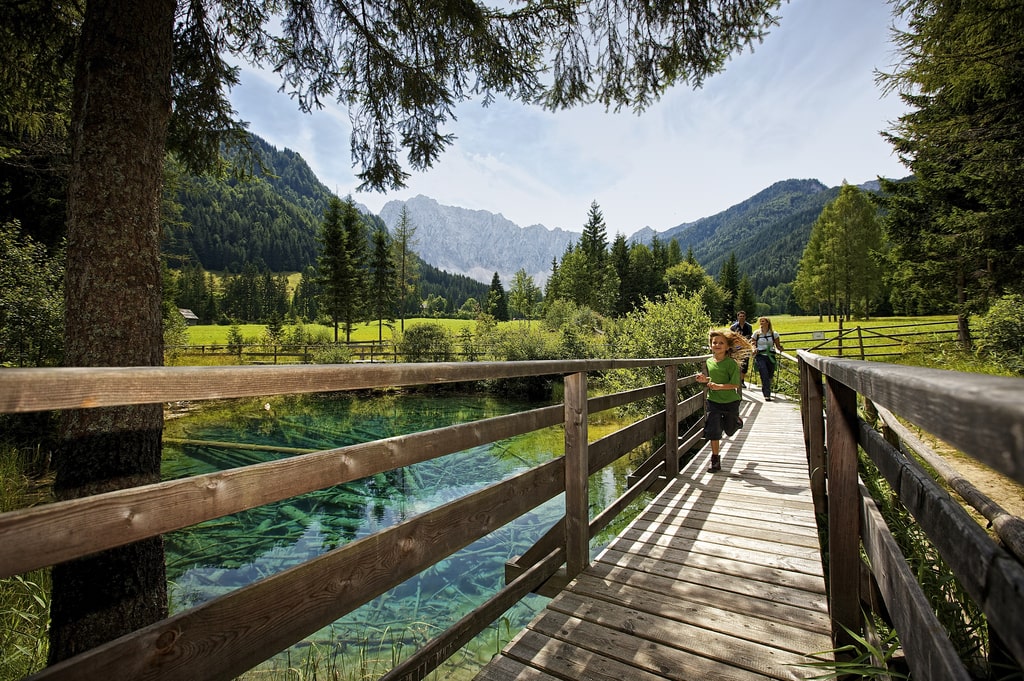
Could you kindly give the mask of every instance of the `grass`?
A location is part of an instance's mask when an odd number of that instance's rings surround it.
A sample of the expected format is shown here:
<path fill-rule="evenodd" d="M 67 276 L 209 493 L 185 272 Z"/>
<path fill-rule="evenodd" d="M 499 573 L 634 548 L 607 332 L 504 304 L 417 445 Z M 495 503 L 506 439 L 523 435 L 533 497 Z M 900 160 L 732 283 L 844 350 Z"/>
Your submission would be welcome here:
<path fill-rule="evenodd" d="M 188 328 L 189 343 L 193 345 L 227 345 L 230 326 L 210 325 L 197 325 Z M 476 324 L 475 320 L 455 319 L 433 319 L 415 318 L 404 321 L 406 328 L 427 322 L 439 324 L 456 334 L 467 328 L 472 330 Z M 377 322 L 356 324 L 351 335 L 352 342 L 377 341 L 379 334 Z M 266 324 L 242 324 L 237 326 L 247 342 L 261 340 L 266 330 Z M 312 337 L 323 336 L 333 339 L 334 327 L 318 324 L 306 324 L 302 326 Z M 384 326 L 383 335 L 384 340 L 390 340 L 400 327 L 400 322 L 395 322 L 394 329 Z M 344 329 L 339 326 L 339 339 L 345 339 Z"/>

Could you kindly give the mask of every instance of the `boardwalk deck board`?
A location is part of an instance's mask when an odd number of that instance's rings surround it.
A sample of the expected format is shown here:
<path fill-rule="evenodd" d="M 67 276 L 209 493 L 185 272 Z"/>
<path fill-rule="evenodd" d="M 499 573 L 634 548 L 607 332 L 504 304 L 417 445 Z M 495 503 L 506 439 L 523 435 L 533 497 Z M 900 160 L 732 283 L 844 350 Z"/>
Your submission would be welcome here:
<path fill-rule="evenodd" d="M 723 471 L 714 475 L 706 471 L 709 450 L 706 446 L 629 526 L 476 676 L 480 681 L 543 680 L 548 679 L 638 681 L 660 679 L 747 681 L 753 679 L 807 679 L 822 672 L 804 665 L 812 660 L 806 655 L 832 648 L 819 544 L 797 409 L 785 400 L 766 403 L 748 391 L 743 404 L 744 427 L 735 438 L 723 441 Z"/>

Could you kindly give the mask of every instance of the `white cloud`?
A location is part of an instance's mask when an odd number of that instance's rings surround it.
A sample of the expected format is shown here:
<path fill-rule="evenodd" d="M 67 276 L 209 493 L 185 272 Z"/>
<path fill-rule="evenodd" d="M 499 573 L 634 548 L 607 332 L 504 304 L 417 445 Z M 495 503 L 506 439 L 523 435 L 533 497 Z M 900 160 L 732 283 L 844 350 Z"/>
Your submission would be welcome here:
<path fill-rule="evenodd" d="M 814 177 L 829 185 L 907 174 L 879 133 L 905 111 L 895 95 L 882 99 L 873 71 L 890 67 L 894 52 L 889 40 L 890 6 L 883 0 L 792 0 L 781 8 L 782 22 L 754 51 L 735 56 L 722 74 L 711 77 L 699 91 L 678 86 L 642 115 L 607 113 L 598 106 L 553 113 L 503 100 L 485 108 L 475 101 L 457 107 L 458 119 L 446 130 L 459 138 L 429 172 L 412 174 L 406 190 L 389 194 L 359 193 L 353 197 L 376 211 L 388 200 L 424 194 L 445 204 L 500 213 L 522 226 L 536 223 L 580 231 L 592 200 L 600 205 L 611 233 L 629 234 L 646 225 L 660 231 L 726 209 L 781 179 Z M 349 151 L 348 113 L 332 107 L 306 115 L 299 113 L 295 102 L 279 92 L 272 76 L 247 70 L 231 99 L 253 131 L 273 144 L 299 152 L 328 187 L 345 196 L 357 187 Z"/>

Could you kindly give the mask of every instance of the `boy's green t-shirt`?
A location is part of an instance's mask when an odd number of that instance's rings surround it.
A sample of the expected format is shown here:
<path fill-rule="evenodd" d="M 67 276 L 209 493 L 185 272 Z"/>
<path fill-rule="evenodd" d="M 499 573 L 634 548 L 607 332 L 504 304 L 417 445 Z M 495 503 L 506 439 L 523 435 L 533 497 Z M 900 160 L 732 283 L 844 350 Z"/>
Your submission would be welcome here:
<path fill-rule="evenodd" d="M 740 385 L 741 379 L 740 369 L 738 363 L 730 357 L 725 357 L 720 363 L 712 358 L 707 359 L 708 374 L 712 383 Z M 708 390 L 708 400 L 723 404 L 738 401 L 742 398 L 735 390 Z"/>

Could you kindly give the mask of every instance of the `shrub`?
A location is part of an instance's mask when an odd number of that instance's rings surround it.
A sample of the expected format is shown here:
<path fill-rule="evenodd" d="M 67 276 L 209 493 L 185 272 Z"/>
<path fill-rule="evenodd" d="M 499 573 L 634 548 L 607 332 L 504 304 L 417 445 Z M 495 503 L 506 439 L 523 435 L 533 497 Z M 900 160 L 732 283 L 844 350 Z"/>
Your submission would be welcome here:
<path fill-rule="evenodd" d="M 342 364 L 351 362 L 352 357 L 352 353 L 350 349 L 347 345 L 339 344 L 320 345 L 312 355 L 310 361 L 314 364 Z"/>
<path fill-rule="evenodd" d="M 972 332 L 978 352 L 993 357 L 1010 371 L 1017 374 L 1024 374 L 1024 337 L 1020 334 L 1019 321 L 1020 310 L 1024 307 L 1024 296 L 1017 294 L 1009 294 L 1000 298 L 990 307 L 988 311 L 974 322 Z"/>
<path fill-rule="evenodd" d="M 642 308 L 629 313 L 613 331 L 611 340 L 616 356 L 628 358 L 660 358 L 693 356 L 707 354 L 707 335 L 712 323 L 702 301 L 700 292 L 688 295 L 670 291 L 663 300 L 645 302 Z M 607 373 L 604 379 L 609 389 L 623 390 L 664 381 L 664 373 L 659 369 L 643 369 L 639 370 L 615 370 Z"/>
<path fill-rule="evenodd" d="M 563 357 L 559 339 L 555 336 L 541 329 L 516 324 L 515 326 L 500 327 L 492 331 L 488 338 L 490 358 L 496 361 L 525 361 L 559 359 Z M 485 382 L 489 388 L 505 395 L 513 395 L 526 397 L 530 399 L 541 399 L 550 396 L 552 383 L 558 377 L 552 375 L 509 378 Z"/>
<path fill-rule="evenodd" d="M 450 361 L 454 359 L 455 351 L 455 340 L 450 331 L 440 324 L 432 322 L 423 322 L 409 327 L 396 341 L 396 347 L 403 360 L 407 362 L 423 362 Z"/>

